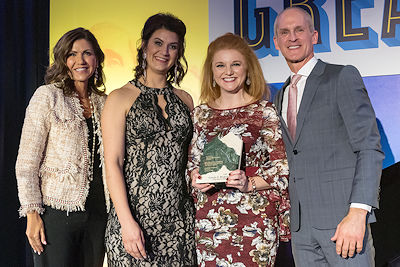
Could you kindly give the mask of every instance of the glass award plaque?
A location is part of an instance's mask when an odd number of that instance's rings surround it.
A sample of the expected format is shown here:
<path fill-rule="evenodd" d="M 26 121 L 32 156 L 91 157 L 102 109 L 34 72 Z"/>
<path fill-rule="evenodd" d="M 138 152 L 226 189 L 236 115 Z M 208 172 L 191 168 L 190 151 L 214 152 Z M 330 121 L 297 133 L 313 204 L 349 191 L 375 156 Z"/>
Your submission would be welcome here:
<path fill-rule="evenodd" d="M 243 142 L 240 136 L 237 136 L 231 132 L 222 137 L 216 137 L 214 138 L 204 146 L 203 154 L 200 159 L 200 165 L 199 172 L 202 178 L 195 181 L 198 183 L 220 183 L 226 181 L 231 171 L 240 169 L 240 165 L 243 146 Z"/>

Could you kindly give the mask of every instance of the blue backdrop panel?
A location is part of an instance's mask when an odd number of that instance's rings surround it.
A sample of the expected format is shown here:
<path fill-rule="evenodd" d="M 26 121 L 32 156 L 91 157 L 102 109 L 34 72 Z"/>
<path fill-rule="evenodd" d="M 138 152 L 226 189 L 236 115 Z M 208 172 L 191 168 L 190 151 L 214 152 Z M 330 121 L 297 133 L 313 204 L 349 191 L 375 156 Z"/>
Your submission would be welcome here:
<path fill-rule="evenodd" d="M 363 79 L 376 114 L 378 126 L 381 136 L 381 140 L 382 148 L 385 154 L 385 158 L 383 162 L 383 169 L 399 161 L 400 159 L 400 81 L 400 75 L 388 75 L 386 76 L 378 76 L 364 77 Z M 272 83 L 270 86 L 272 99 L 278 90 L 282 87 L 283 83 Z"/>

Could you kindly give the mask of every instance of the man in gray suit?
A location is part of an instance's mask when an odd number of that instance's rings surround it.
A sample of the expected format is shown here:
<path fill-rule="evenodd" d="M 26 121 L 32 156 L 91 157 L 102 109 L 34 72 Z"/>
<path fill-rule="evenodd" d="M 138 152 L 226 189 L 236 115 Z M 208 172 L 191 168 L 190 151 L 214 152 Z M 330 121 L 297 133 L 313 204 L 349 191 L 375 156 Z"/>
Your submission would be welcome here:
<path fill-rule="evenodd" d="M 291 203 L 291 223 L 293 255 L 297 266 L 374 266 L 374 249 L 369 224 L 375 221 L 373 209 L 378 207 L 378 193 L 383 157 L 380 145 L 380 136 L 377 128 L 375 115 L 361 77 L 357 69 L 352 66 L 333 65 L 322 62 L 314 57 L 313 46 L 318 41 L 318 34 L 315 30 L 311 16 L 301 8 L 291 7 L 279 14 L 274 25 L 275 30 L 274 43 L 284 56 L 292 74 L 278 93 L 274 101 L 282 123 L 283 136 L 290 168 L 289 188 Z"/>

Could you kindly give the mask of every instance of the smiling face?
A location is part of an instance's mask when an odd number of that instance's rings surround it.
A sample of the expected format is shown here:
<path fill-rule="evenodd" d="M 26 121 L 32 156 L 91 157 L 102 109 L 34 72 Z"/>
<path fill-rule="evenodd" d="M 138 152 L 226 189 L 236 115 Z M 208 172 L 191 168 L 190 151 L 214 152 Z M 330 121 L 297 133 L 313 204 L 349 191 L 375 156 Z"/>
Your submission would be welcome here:
<path fill-rule="evenodd" d="M 76 87 L 84 85 L 86 89 L 87 87 L 88 81 L 95 71 L 97 64 L 96 57 L 91 43 L 84 39 L 79 39 L 74 42 L 71 50 L 68 54 L 67 61 L 66 59 L 66 64 L 69 70 L 71 78 L 74 82 Z"/>
<path fill-rule="evenodd" d="M 145 50 L 146 56 L 147 66 L 146 70 L 148 74 L 154 73 L 164 75 L 166 75 L 168 71 L 175 63 L 177 59 L 178 53 L 179 44 L 178 35 L 174 32 L 162 28 L 155 31 L 150 38 L 148 42 Z"/>
<path fill-rule="evenodd" d="M 215 52 L 212 62 L 212 67 L 213 77 L 215 81 L 221 89 L 221 94 L 226 93 L 236 93 L 243 89 L 244 89 L 244 84 L 246 80 L 247 74 L 247 63 L 245 58 L 239 51 L 232 49 L 223 49 Z"/>
<path fill-rule="evenodd" d="M 302 11 L 294 8 L 283 11 L 277 18 L 277 24 L 276 33 L 274 37 L 274 43 L 276 48 L 281 51 L 282 54 L 285 58 L 291 70 L 296 73 L 303 66 L 314 56 L 313 45 L 317 43 L 318 39 L 318 34 L 315 30 L 311 31 L 310 28 L 310 23 L 307 21 L 306 16 Z"/>

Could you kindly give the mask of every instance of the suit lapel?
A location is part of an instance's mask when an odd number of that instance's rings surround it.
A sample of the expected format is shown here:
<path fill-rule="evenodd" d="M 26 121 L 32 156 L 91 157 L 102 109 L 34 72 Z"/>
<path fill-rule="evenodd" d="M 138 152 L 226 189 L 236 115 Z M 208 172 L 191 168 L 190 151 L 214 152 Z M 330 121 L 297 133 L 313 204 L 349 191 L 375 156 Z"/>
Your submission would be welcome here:
<path fill-rule="evenodd" d="M 282 110 L 282 106 L 283 96 L 286 88 L 290 82 L 290 76 L 285 82 L 281 89 L 277 94 L 276 100 L 275 103 L 277 110 L 278 113 L 281 117 Z"/>
<path fill-rule="evenodd" d="M 276 102 L 276 106 L 279 118 L 280 118 L 281 123 L 281 127 L 287 136 L 290 141 L 293 142 L 290 137 L 289 131 L 285 122 L 282 116 L 282 105 L 284 93 L 287 86 L 289 85 L 290 81 L 290 76 L 285 82 L 281 89 L 278 93 L 277 95 Z"/>
<path fill-rule="evenodd" d="M 312 102 L 314 96 L 318 88 L 322 78 L 322 75 L 324 72 L 326 64 L 319 59 L 310 75 L 307 79 L 302 98 L 298 112 L 297 116 L 297 120 L 296 133 L 294 145 L 296 144 L 301 132 L 304 123 L 305 117 L 309 109 Z"/>

